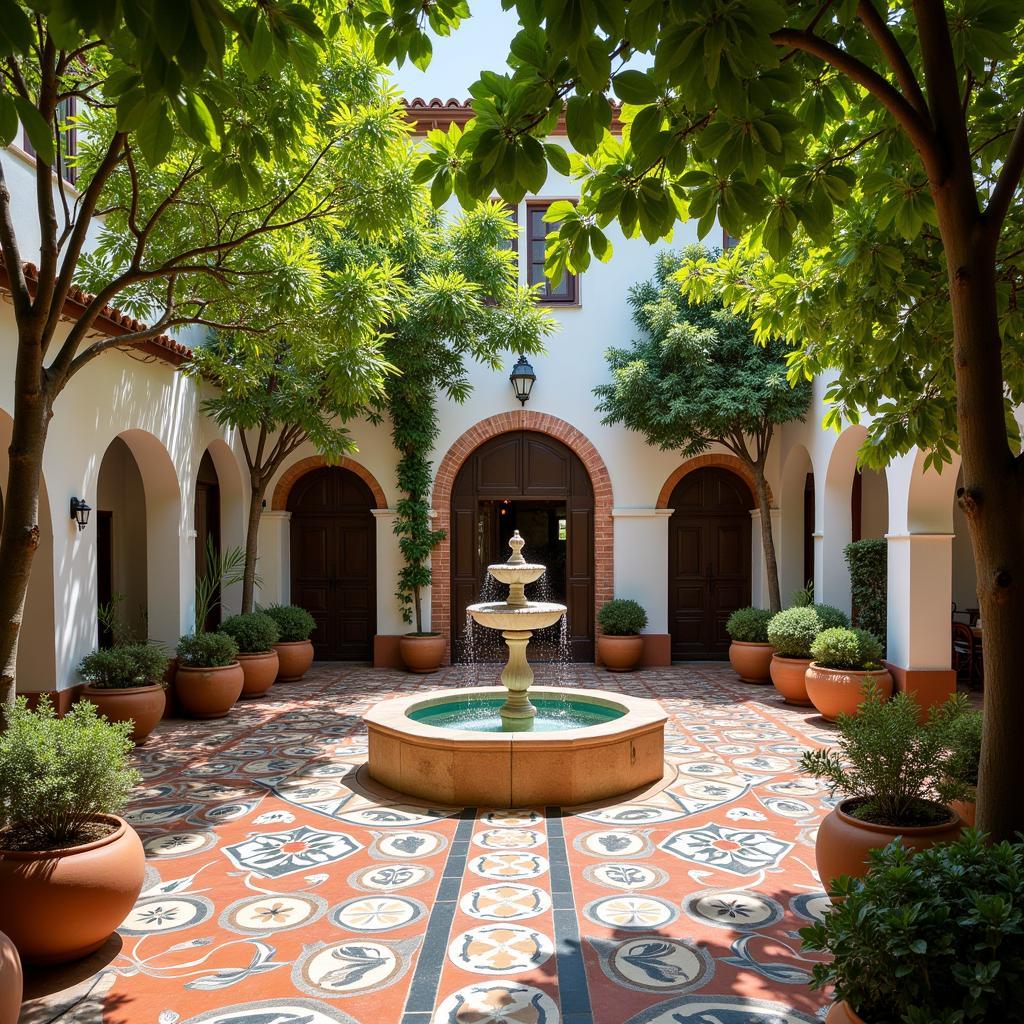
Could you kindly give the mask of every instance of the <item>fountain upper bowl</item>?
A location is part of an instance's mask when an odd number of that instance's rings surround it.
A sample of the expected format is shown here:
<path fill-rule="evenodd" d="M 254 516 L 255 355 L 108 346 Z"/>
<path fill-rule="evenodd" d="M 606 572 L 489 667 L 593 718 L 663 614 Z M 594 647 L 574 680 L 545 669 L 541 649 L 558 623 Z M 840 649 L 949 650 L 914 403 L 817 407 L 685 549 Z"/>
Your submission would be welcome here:
<path fill-rule="evenodd" d="M 484 602 L 467 606 L 467 611 L 478 624 L 497 630 L 512 631 L 538 630 L 554 624 L 563 616 L 567 609 L 565 605 L 551 602 L 528 602 L 523 605 L 511 605 L 506 602 Z"/>
<path fill-rule="evenodd" d="M 488 566 L 488 573 L 494 578 L 505 585 L 518 584 L 529 584 L 540 578 L 544 574 L 546 566 L 539 564 L 522 562 L 518 563 L 503 562 L 494 564 Z"/>

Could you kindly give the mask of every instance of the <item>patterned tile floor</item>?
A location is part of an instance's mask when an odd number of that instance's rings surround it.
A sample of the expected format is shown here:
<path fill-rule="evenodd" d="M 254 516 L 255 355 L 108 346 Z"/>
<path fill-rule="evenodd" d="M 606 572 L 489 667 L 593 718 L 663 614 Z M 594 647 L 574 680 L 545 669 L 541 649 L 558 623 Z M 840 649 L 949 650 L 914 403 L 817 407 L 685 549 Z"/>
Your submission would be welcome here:
<path fill-rule="evenodd" d="M 665 743 L 675 780 L 655 796 L 575 814 L 542 807 L 510 811 L 416 806 L 373 799 L 350 776 L 366 753 L 360 715 L 377 699 L 411 689 L 494 681 L 495 670 L 457 668 L 427 679 L 362 668 L 318 667 L 301 683 L 276 686 L 266 699 L 242 704 L 223 722 L 167 721 L 135 756 L 145 780 L 126 815 L 143 838 L 149 861 L 145 890 L 117 938 L 71 974 L 33 973 L 22 1021 L 86 1024 L 736 1024 L 795 1024 L 820 1020 L 824 1000 L 806 986 L 811 962 L 801 956 L 797 930 L 827 905 L 814 871 L 814 830 L 830 804 L 820 785 L 794 770 L 802 747 L 830 742 L 835 733 L 813 712 L 784 706 L 772 688 L 741 685 L 724 664 L 694 664 L 617 676 L 585 665 L 559 669 L 562 684 L 598 687 L 659 699 L 671 716 Z M 537 680 L 551 682 L 557 670 L 540 667 Z"/>

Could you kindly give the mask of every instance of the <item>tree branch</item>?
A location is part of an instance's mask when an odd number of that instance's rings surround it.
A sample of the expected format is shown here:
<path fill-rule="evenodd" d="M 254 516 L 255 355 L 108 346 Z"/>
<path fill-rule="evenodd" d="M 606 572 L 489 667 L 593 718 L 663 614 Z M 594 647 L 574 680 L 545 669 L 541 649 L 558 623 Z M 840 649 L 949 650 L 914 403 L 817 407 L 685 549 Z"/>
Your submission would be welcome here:
<path fill-rule="evenodd" d="M 923 118 L 930 121 L 930 115 L 926 99 L 915 74 L 906 55 L 884 17 L 880 15 L 874 4 L 874 0 L 858 0 L 857 13 L 881 51 L 900 84 L 904 96 Z"/>
<path fill-rule="evenodd" d="M 1006 156 L 984 214 L 986 230 L 993 241 L 997 239 L 1024 171 L 1024 115 L 1022 115 L 1017 125 Z"/>
<path fill-rule="evenodd" d="M 11 197 L 2 162 L 0 162 L 0 248 L 3 254 L 15 315 L 19 328 L 27 321 L 31 311 L 31 297 L 25 277 L 16 230 L 14 225 L 11 208 Z"/>

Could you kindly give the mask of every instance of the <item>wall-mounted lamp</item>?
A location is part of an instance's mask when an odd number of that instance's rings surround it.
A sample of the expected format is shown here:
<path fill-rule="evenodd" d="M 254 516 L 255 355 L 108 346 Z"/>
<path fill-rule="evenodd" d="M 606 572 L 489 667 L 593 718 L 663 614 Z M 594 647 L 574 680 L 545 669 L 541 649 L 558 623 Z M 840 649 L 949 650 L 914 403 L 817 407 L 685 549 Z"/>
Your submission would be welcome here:
<path fill-rule="evenodd" d="M 514 388 L 516 398 L 524 405 L 529 399 L 533 385 L 536 380 L 536 375 L 532 367 L 523 355 L 520 355 L 509 378 Z"/>
<path fill-rule="evenodd" d="M 84 500 L 73 496 L 70 500 L 70 518 L 76 522 L 79 531 L 84 530 L 88 524 L 91 507 Z"/>

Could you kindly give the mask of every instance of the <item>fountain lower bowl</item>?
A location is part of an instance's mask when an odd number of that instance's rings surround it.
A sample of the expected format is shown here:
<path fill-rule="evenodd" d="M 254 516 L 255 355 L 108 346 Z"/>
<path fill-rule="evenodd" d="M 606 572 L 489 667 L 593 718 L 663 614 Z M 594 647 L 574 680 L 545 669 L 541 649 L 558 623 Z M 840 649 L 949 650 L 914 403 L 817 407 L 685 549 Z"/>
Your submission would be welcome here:
<path fill-rule="evenodd" d="M 439 726 L 430 722 L 469 708 L 499 706 L 508 695 L 503 687 L 439 690 L 425 698 L 422 694 L 382 701 L 364 716 L 369 736 L 368 768 L 371 778 L 395 791 L 427 802 L 488 807 L 569 806 L 610 799 L 659 781 L 664 773 L 664 728 L 667 716 L 656 701 L 595 690 L 530 687 L 530 699 L 542 710 L 560 704 L 603 720 L 594 724 L 516 732 L 484 731 L 454 724 Z"/>
<path fill-rule="evenodd" d="M 513 605 L 506 602 L 487 602 L 468 605 L 467 611 L 479 625 L 497 630 L 506 631 L 534 631 L 556 624 L 566 611 L 566 605 L 549 602 L 536 602 L 530 601 L 523 605 Z"/>

